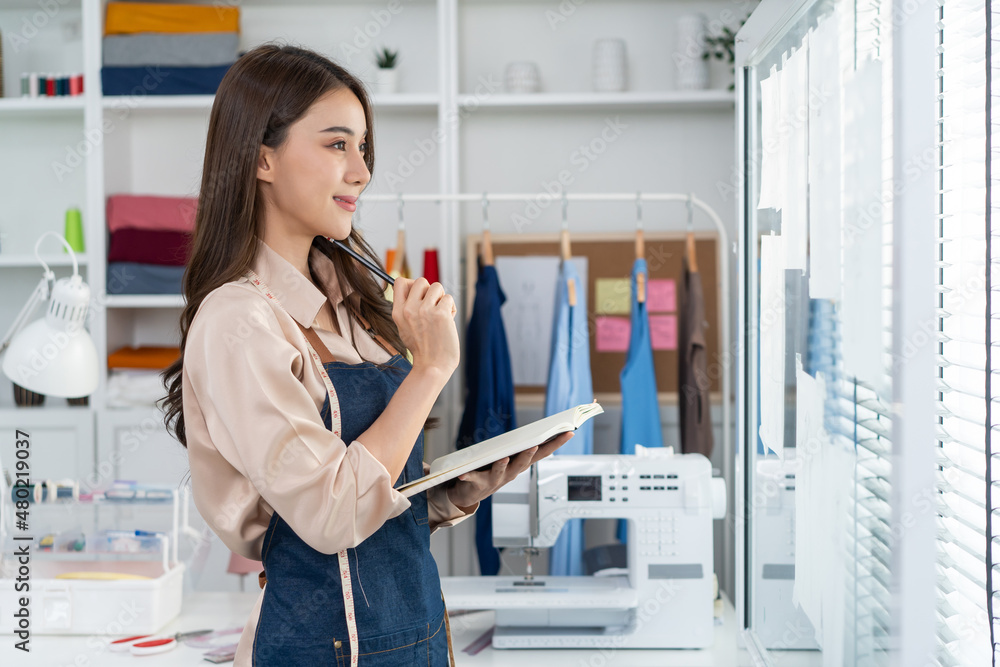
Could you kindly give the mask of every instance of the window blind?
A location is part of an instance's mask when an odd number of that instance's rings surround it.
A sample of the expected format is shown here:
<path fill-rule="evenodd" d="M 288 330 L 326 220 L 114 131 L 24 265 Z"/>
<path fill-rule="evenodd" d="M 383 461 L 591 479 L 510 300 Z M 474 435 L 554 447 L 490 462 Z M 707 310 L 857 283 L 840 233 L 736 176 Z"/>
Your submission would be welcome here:
<path fill-rule="evenodd" d="M 988 518 L 991 506 L 988 484 L 989 439 L 994 423 L 991 407 L 996 401 L 991 382 L 998 333 L 991 324 L 1000 314 L 991 297 L 990 269 L 997 261 L 991 241 L 998 233 L 989 216 L 987 144 L 990 139 L 987 126 L 989 33 L 986 27 L 990 3 L 983 0 L 939 0 L 938 135 L 938 266 L 938 431 L 936 435 L 939 457 L 936 508 L 938 512 L 937 569 L 938 664 L 945 666 L 996 664 L 991 639 L 990 606 L 995 620 L 999 605 L 989 605 L 989 592 L 995 584 L 988 575 L 993 564 L 987 553 Z"/>

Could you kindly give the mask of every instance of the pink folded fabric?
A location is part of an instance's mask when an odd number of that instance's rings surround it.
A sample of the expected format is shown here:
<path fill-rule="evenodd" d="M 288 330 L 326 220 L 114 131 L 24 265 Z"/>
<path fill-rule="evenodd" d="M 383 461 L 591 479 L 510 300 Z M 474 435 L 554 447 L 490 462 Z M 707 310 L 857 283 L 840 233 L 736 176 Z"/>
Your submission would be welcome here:
<path fill-rule="evenodd" d="M 118 194 L 108 197 L 106 213 L 109 232 L 115 232 L 124 228 L 182 232 L 189 233 L 193 232 L 197 198 Z"/>
<path fill-rule="evenodd" d="M 192 234 L 184 232 L 124 228 L 111 233 L 108 248 L 108 263 L 119 262 L 132 262 L 172 266 L 185 266 L 188 259 Z"/>

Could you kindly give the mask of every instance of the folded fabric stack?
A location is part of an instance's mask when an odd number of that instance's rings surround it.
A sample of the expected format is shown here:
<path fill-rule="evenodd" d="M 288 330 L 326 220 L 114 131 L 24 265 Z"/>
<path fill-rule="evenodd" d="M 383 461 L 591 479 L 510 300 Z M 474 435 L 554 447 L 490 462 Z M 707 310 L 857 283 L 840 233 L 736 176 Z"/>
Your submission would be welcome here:
<path fill-rule="evenodd" d="M 153 405 L 167 394 L 159 374 L 180 357 L 180 350 L 176 347 L 123 347 L 108 355 L 108 366 L 110 370 L 108 385 L 108 406 L 113 407 L 129 407 Z"/>
<path fill-rule="evenodd" d="M 188 256 L 197 204 L 197 198 L 125 195 L 111 195 L 107 203 L 107 221 L 109 232 L 107 276 L 106 290 L 108 294 L 181 294 L 182 280 Z"/>
<path fill-rule="evenodd" d="M 214 94 L 225 73 L 238 56 L 239 7 L 234 6 L 129 2 L 109 2 L 106 9 L 103 51 L 102 83 L 104 95 L 163 95 Z"/>

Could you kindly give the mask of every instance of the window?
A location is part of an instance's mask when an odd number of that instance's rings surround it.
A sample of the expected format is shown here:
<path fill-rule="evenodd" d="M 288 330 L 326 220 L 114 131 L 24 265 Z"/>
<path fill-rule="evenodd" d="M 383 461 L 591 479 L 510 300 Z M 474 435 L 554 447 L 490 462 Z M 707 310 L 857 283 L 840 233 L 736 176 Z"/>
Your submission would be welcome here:
<path fill-rule="evenodd" d="M 987 533 L 996 538 L 996 524 L 990 525 L 991 499 L 989 457 L 1000 451 L 991 451 L 990 438 L 994 422 L 991 405 L 1000 395 L 992 384 L 1000 328 L 991 326 L 1000 311 L 991 295 L 991 268 L 999 259 L 991 242 L 1000 232 L 991 217 L 988 182 L 991 175 L 986 146 L 991 142 L 994 155 L 998 147 L 988 125 L 992 117 L 987 110 L 989 67 L 989 35 L 986 22 L 991 3 L 980 0 L 939 0 L 938 143 L 938 316 L 938 443 L 939 451 L 938 612 L 939 664 L 944 665 L 990 665 L 992 657 L 990 611 L 995 619 L 998 610 L 988 603 L 994 586 L 990 573 L 993 564 L 987 550 Z"/>

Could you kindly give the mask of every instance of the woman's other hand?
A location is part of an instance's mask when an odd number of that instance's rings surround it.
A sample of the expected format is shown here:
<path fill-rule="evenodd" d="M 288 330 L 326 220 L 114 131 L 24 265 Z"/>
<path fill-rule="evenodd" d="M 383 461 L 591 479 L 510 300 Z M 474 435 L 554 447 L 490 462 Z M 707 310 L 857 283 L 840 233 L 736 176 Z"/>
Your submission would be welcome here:
<path fill-rule="evenodd" d="M 459 476 L 455 485 L 448 490 L 448 496 L 452 503 L 467 513 L 478 502 L 490 496 L 530 467 L 530 465 L 550 455 L 574 436 L 573 432 L 565 432 L 539 445 L 523 451 L 513 458 L 503 458 L 494 462 L 489 470 L 469 472 Z"/>
<path fill-rule="evenodd" d="M 401 278 L 395 280 L 393 290 L 393 304 L 392 315 L 404 343 L 411 352 L 414 369 L 441 371 L 446 382 L 459 364 L 459 338 L 454 316 L 456 311 L 453 299 L 438 281 L 430 285 L 424 277 L 413 280 Z"/>

